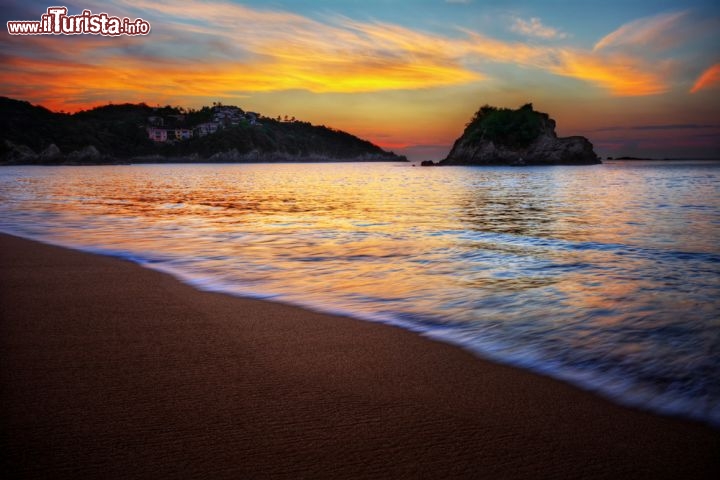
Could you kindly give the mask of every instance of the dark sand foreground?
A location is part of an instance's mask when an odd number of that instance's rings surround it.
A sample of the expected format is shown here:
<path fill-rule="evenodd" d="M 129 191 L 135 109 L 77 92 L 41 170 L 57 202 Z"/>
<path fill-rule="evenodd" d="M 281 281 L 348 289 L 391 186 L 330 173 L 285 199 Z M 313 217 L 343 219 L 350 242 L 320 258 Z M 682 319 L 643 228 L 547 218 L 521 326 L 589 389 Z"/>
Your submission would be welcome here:
<path fill-rule="evenodd" d="M 720 478 L 720 432 L 705 426 L 627 409 L 548 378 L 482 361 L 459 349 L 391 327 L 325 315 L 283 305 L 200 292 L 167 276 L 120 260 L 72 251 L 0 234 L 1 478 L 225 478 L 238 479 L 391 478 L 610 478 Z"/>

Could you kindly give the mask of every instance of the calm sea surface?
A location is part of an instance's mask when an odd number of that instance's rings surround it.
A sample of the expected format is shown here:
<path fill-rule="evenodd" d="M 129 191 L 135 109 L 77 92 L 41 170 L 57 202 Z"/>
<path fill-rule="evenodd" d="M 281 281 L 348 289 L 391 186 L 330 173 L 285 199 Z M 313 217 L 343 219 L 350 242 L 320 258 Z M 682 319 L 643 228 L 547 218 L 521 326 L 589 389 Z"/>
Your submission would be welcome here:
<path fill-rule="evenodd" d="M 401 326 L 450 343 L 459 344 L 483 356 L 560 378 L 629 405 L 700 419 L 720 426 L 720 162 L 612 162 L 593 167 L 487 168 L 415 168 L 400 164 L 177 165 L 84 167 L 8 167 L 0 169 L 0 230 L 57 244 L 123 257 L 172 274 L 200 288 L 266 298 Z"/>

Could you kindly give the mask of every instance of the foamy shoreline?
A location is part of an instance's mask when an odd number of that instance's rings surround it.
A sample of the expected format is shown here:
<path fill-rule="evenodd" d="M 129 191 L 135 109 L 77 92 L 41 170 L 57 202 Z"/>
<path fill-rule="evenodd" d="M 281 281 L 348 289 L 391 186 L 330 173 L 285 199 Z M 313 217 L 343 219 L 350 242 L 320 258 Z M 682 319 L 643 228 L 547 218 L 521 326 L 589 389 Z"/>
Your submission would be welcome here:
<path fill-rule="evenodd" d="M 638 478 L 712 478 L 720 472 L 718 432 L 706 426 L 627 409 L 548 378 L 479 360 L 464 351 L 396 328 L 317 313 L 285 305 L 197 291 L 171 277 L 130 263 L 0 235 L 2 327 L 4 474 L 14 477 L 51 476 L 58 479 L 82 476 L 187 478 L 196 474 L 221 478 L 470 478 L 480 476 L 588 478 L 615 476 Z"/>

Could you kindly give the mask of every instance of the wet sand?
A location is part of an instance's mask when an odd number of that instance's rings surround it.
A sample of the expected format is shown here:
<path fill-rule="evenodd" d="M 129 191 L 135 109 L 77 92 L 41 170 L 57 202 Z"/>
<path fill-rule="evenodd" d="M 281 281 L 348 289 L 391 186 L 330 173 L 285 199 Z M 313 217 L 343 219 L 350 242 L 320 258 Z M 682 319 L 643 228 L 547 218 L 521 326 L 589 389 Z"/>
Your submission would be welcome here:
<path fill-rule="evenodd" d="M 462 350 L 393 327 L 317 313 L 286 305 L 199 291 L 171 277 L 128 262 L 0 235 L 0 367 L 2 478 L 230 478 L 234 479 L 361 478 L 720 478 L 720 431 L 704 425 L 621 407 L 589 393 L 548 378 L 482 360 Z"/>

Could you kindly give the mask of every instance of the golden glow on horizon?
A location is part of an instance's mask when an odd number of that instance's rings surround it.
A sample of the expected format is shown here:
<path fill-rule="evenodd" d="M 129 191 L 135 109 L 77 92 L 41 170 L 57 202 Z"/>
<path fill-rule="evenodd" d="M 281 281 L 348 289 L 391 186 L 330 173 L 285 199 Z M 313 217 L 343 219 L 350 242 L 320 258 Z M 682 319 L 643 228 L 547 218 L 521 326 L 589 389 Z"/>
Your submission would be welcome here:
<path fill-rule="evenodd" d="M 165 97 L 170 89 L 173 98 L 234 96 L 240 84 L 244 90 L 256 92 L 301 89 L 317 93 L 332 92 L 357 92 L 425 88 L 430 84 L 436 87 L 480 79 L 480 75 L 451 66 L 399 64 L 399 63 L 355 65 L 351 62 L 339 61 L 334 65 L 327 63 L 318 68 L 292 62 L 272 66 L 250 65 L 235 66 L 203 65 L 192 67 L 160 63 L 148 64 L 122 58 L 111 60 L 109 68 L 80 63 L 70 64 L 54 60 L 39 60 L 10 57 L 5 66 L 15 70 L 13 85 L 5 85 L 9 95 L 22 99 L 41 97 L 43 106 L 55 110 L 64 109 L 74 111 L 113 101 L 121 101 L 130 93 L 132 98 L 158 100 L 158 91 Z M 90 92 L 103 92 L 97 101 L 75 102 L 74 98 L 81 98 Z M 54 72 L 51 78 L 46 75 L 48 71 Z"/>

